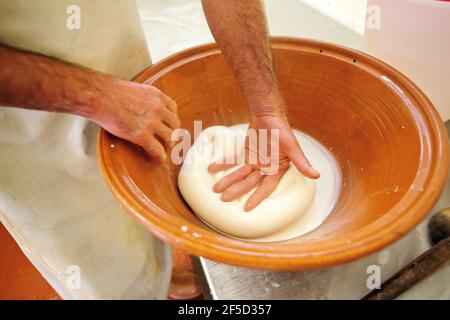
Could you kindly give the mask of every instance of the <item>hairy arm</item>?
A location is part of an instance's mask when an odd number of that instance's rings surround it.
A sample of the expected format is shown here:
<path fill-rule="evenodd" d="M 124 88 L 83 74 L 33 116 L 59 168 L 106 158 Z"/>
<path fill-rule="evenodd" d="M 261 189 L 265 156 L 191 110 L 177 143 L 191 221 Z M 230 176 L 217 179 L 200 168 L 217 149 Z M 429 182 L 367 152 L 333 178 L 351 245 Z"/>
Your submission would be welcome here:
<path fill-rule="evenodd" d="M 153 87 L 119 79 L 55 59 L 29 52 L 22 51 L 6 46 L 0 45 L 0 104 L 8 106 L 21 108 L 65 113 L 77 115 L 90 119 L 114 134 L 137 144 L 144 148 L 155 160 L 162 161 L 166 158 L 165 151 L 170 144 L 170 137 L 171 131 L 179 126 L 179 121 L 176 114 L 176 104 L 169 98 Z"/>
<path fill-rule="evenodd" d="M 288 168 L 291 161 L 304 176 L 315 179 L 319 177 L 319 173 L 310 165 L 299 145 L 287 121 L 286 112 L 286 105 L 281 93 L 274 68 L 273 58 L 265 13 L 262 1 L 258 0 L 229 0 L 225 1 L 209 0 L 202 0 L 204 11 L 213 36 L 228 62 L 246 98 L 251 111 L 250 129 L 258 129 L 276 130 L 279 134 L 279 146 L 267 145 L 267 150 L 279 150 L 278 158 L 274 160 L 278 168 L 276 172 L 269 175 L 264 175 L 264 166 L 257 164 L 248 164 L 221 179 L 214 187 L 214 191 L 222 194 L 222 201 L 233 201 L 248 192 L 256 188 L 255 192 L 251 195 L 244 207 L 246 211 L 252 210 L 275 190 L 278 183 Z M 229 169 L 232 165 L 226 164 L 212 164 L 209 168 L 210 172 L 216 172 Z M 247 146 L 247 154 L 255 153 L 260 156 L 259 151 Z M 268 138 L 267 144 L 271 143 Z"/>
<path fill-rule="evenodd" d="M 283 107 L 284 105 L 273 66 L 273 58 L 264 9 L 261 0 L 230 0 L 226 1 L 202 0 L 206 17 L 212 33 L 217 43 L 225 56 L 247 99 L 253 116 L 280 114 L 284 113 Z"/>

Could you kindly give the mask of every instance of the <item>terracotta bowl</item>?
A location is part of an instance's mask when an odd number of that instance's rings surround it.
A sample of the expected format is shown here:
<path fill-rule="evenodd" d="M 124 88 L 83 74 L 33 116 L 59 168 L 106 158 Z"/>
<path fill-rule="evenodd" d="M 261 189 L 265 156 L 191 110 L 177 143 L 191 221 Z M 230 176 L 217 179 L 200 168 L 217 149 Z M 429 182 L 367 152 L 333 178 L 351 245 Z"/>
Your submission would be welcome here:
<path fill-rule="evenodd" d="M 279 243 L 253 243 L 231 239 L 210 229 L 197 218 L 183 200 L 177 188 L 178 167 L 172 164 L 156 165 L 137 147 L 101 130 L 98 142 L 99 161 L 106 180 L 114 195 L 126 211 L 157 237 L 187 250 L 192 254 L 230 264 L 261 269 L 284 270 L 296 270 L 322 268 L 350 261 L 367 255 L 388 245 L 403 236 L 427 216 L 443 189 L 448 167 L 448 143 L 442 122 L 429 100 L 413 83 L 393 68 L 374 58 L 353 50 L 322 42 L 288 38 L 274 38 L 273 47 L 281 88 L 288 105 L 288 114 L 291 125 L 315 138 L 332 151 L 340 166 L 342 181 L 340 196 L 335 207 L 325 222 L 317 230 L 290 241 Z M 203 120 L 203 128 L 215 125 L 233 125 L 248 121 L 248 107 L 238 85 L 218 48 L 212 44 L 193 48 L 170 57 L 137 75 L 136 81 L 154 85 L 173 98 L 178 104 L 182 126 L 192 132 L 194 120 Z"/>

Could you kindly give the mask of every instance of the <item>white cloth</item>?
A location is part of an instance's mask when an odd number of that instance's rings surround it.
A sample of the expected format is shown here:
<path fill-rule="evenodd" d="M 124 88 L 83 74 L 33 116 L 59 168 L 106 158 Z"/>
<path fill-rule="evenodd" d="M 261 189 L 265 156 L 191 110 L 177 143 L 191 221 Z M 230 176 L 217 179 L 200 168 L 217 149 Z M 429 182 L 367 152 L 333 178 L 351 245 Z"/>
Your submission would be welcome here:
<path fill-rule="evenodd" d="M 145 231 L 121 209 L 107 189 L 97 165 L 95 146 L 98 127 L 86 120 L 78 117 L 59 114 L 0 107 L 0 219 L 28 257 L 61 296 L 66 299 L 165 299 L 167 294 L 171 268 L 170 248 Z M 151 63 L 136 4 L 128 0 L 63 0 L 17 1 L 0 0 L 0 42 L 13 46 L 51 56 L 123 78 L 128 80 Z M 67 8 L 71 5 L 77 5 L 80 10 L 81 28 L 73 30 L 66 28 Z M 80 287 L 76 278 L 78 267 L 80 272 Z"/>

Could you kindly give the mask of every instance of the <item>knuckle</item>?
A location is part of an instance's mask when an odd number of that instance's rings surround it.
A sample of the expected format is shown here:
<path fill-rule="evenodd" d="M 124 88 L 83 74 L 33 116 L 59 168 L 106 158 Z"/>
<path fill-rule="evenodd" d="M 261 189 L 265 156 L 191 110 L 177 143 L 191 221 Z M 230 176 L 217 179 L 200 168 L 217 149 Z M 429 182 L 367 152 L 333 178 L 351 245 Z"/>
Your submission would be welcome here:
<path fill-rule="evenodd" d="M 162 91 L 157 88 L 153 86 L 151 87 L 153 92 L 153 93 L 155 96 L 160 98 L 161 96 L 162 98 Z"/>
<path fill-rule="evenodd" d="M 164 106 L 163 102 L 159 101 L 159 102 L 155 104 L 154 109 L 155 112 L 159 115 L 163 114 L 164 110 L 165 110 L 165 106 Z"/>
<path fill-rule="evenodd" d="M 146 132 L 150 134 L 153 134 L 154 128 L 158 125 L 159 121 L 157 118 L 152 118 L 148 120 L 146 128 Z"/>

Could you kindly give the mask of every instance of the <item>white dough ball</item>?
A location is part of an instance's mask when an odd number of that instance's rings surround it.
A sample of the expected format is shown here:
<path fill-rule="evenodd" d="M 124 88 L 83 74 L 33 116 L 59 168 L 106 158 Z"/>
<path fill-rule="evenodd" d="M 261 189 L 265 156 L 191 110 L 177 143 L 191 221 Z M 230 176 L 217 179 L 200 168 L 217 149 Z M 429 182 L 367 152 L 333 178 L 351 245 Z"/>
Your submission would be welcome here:
<path fill-rule="evenodd" d="M 238 168 L 215 174 L 209 173 L 207 169 L 210 164 L 227 156 L 233 155 L 238 151 L 242 150 L 245 140 L 246 124 L 230 128 L 218 126 L 208 128 L 200 134 L 186 156 L 178 177 L 178 183 L 180 192 L 193 211 L 205 222 L 216 229 L 232 236 L 250 239 L 264 237 L 275 233 L 299 220 L 311 205 L 315 196 L 315 181 L 301 175 L 292 164 L 281 180 L 274 192 L 253 210 L 246 213 L 243 208 L 246 201 L 253 191 L 232 202 L 225 202 L 221 200 L 221 195 L 213 192 L 213 185 L 224 176 Z"/>

